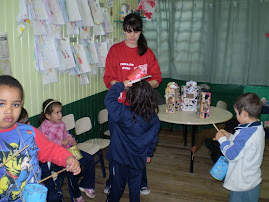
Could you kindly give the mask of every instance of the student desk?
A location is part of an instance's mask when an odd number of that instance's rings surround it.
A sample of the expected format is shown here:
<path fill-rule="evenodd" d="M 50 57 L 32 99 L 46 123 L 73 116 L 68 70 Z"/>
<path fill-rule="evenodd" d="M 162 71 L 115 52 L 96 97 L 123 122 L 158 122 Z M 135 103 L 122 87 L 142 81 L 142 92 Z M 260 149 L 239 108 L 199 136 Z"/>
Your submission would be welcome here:
<path fill-rule="evenodd" d="M 225 122 L 229 120 L 233 117 L 232 113 L 226 110 L 219 108 L 211 106 L 210 107 L 210 114 L 208 118 L 201 118 L 195 113 L 197 112 L 189 111 L 177 111 L 174 113 L 166 113 L 166 104 L 162 104 L 164 105 L 159 105 L 159 111 L 158 116 L 160 120 L 161 121 L 169 123 L 180 124 L 184 125 L 183 129 L 184 139 L 184 145 L 186 146 L 187 129 L 187 125 L 192 126 L 192 141 L 191 145 L 194 146 L 195 142 L 195 138 L 197 131 L 198 126 L 201 125 L 209 125 L 213 123 L 216 123 L 214 124 Z M 193 169 L 194 157 L 193 153 L 191 151 L 191 159 L 190 172 L 193 173 Z"/>

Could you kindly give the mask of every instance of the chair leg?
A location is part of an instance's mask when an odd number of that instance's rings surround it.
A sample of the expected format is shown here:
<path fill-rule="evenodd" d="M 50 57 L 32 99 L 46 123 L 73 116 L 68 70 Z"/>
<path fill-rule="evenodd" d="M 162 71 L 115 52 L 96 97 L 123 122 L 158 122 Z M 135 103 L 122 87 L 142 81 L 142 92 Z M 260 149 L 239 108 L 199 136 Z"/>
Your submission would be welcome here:
<path fill-rule="evenodd" d="M 103 175 L 104 179 L 106 176 L 106 174 L 103 160 L 101 151 L 99 149 L 98 153 L 99 159 L 96 163 L 100 162 L 101 168 Z"/>
<path fill-rule="evenodd" d="M 68 176 L 67 177 L 68 183 L 69 191 L 71 199 L 71 202 L 74 202 L 74 199 L 72 191 L 72 183 Z"/>

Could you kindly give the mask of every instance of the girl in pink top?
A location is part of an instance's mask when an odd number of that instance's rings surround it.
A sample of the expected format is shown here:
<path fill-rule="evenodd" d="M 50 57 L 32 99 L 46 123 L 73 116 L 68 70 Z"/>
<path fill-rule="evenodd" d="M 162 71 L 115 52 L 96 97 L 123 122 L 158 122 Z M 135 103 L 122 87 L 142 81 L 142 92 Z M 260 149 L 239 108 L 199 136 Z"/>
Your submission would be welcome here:
<path fill-rule="evenodd" d="M 49 140 L 54 142 L 62 146 L 67 149 L 68 149 L 77 144 L 76 140 L 67 132 L 65 124 L 62 120 L 62 104 L 59 102 L 52 99 L 47 99 L 43 104 L 43 110 L 38 121 L 39 129 L 42 132 L 47 136 Z M 83 173 L 82 172 L 83 177 L 82 181 L 78 184 L 78 176 L 76 176 L 71 173 L 67 173 L 69 178 L 72 182 L 73 188 L 72 192 L 74 197 L 74 201 L 84 202 L 84 200 L 81 194 L 81 191 L 86 193 L 87 196 L 91 198 L 95 198 L 94 183 L 95 185 L 95 166 L 94 157 L 86 152 L 80 151 L 83 157 L 79 160 L 80 164 L 84 166 Z"/>

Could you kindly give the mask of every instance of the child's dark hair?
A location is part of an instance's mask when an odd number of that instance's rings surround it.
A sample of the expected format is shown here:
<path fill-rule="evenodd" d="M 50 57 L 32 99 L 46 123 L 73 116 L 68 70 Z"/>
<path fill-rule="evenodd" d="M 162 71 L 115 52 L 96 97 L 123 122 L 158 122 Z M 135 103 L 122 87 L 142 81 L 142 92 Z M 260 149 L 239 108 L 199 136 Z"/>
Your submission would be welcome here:
<path fill-rule="evenodd" d="M 13 77 L 8 75 L 1 75 L 0 78 L 0 86 L 7 86 L 11 88 L 18 88 L 21 94 L 21 98 L 23 101 L 23 89 L 19 81 Z"/>
<path fill-rule="evenodd" d="M 154 91 L 150 84 L 147 81 L 143 80 L 142 81 L 135 83 L 130 87 L 127 90 L 126 94 L 126 98 L 130 105 L 132 111 L 134 111 L 134 121 L 136 118 L 136 116 L 141 115 L 144 119 L 148 123 L 156 111 L 158 114 L 158 106 Z"/>
<path fill-rule="evenodd" d="M 237 108 L 239 115 L 242 111 L 242 110 L 246 111 L 249 115 L 249 117 L 256 118 L 258 118 L 261 113 L 262 109 L 262 103 L 260 99 L 256 94 L 252 93 L 246 93 L 242 95 L 238 97 L 238 98 L 235 102 L 233 106 L 236 110 Z"/>
<path fill-rule="evenodd" d="M 61 102 L 53 100 L 54 99 L 46 99 L 48 100 L 44 101 L 42 107 L 43 105 L 42 110 L 40 117 L 38 121 L 38 126 L 40 126 L 46 118 L 45 114 L 51 115 L 51 114 L 53 111 L 53 107 L 56 106 L 62 106 Z"/>
<path fill-rule="evenodd" d="M 29 123 L 29 119 L 28 114 L 25 108 L 22 107 L 21 112 L 21 113 L 17 122 L 27 124 Z"/>
<path fill-rule="evenodd" d="M 141 33 L 138 42 L 138 51 L 140 56 L 144 55 L 144 54 L 147 50 L 147 42 L 142 32 L 143 24 L 141 18 L 137 14 L 133 13 L 129 14 L 124 18 L 123 26 L 123 30 L 126 32 L 139 31 L 141 31 Z"/>

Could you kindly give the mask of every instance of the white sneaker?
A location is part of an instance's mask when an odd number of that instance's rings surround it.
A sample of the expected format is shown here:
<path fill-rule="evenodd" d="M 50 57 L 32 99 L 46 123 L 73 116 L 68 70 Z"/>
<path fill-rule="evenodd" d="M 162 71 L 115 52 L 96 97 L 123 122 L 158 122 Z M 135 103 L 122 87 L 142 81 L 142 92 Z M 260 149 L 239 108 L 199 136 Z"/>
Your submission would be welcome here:
<path fill-rule="evenodd" d="M 150 189 L 147 187 L 142 187 L 140 190 L 140 194 L 145 196 L 150 194 Z"/>
<path fill-rule="evenodd" d="M 108 194 L 109 188 L 111 187 L 107 186 L 104 188 L 104 193 L 107 194 Z"/>

